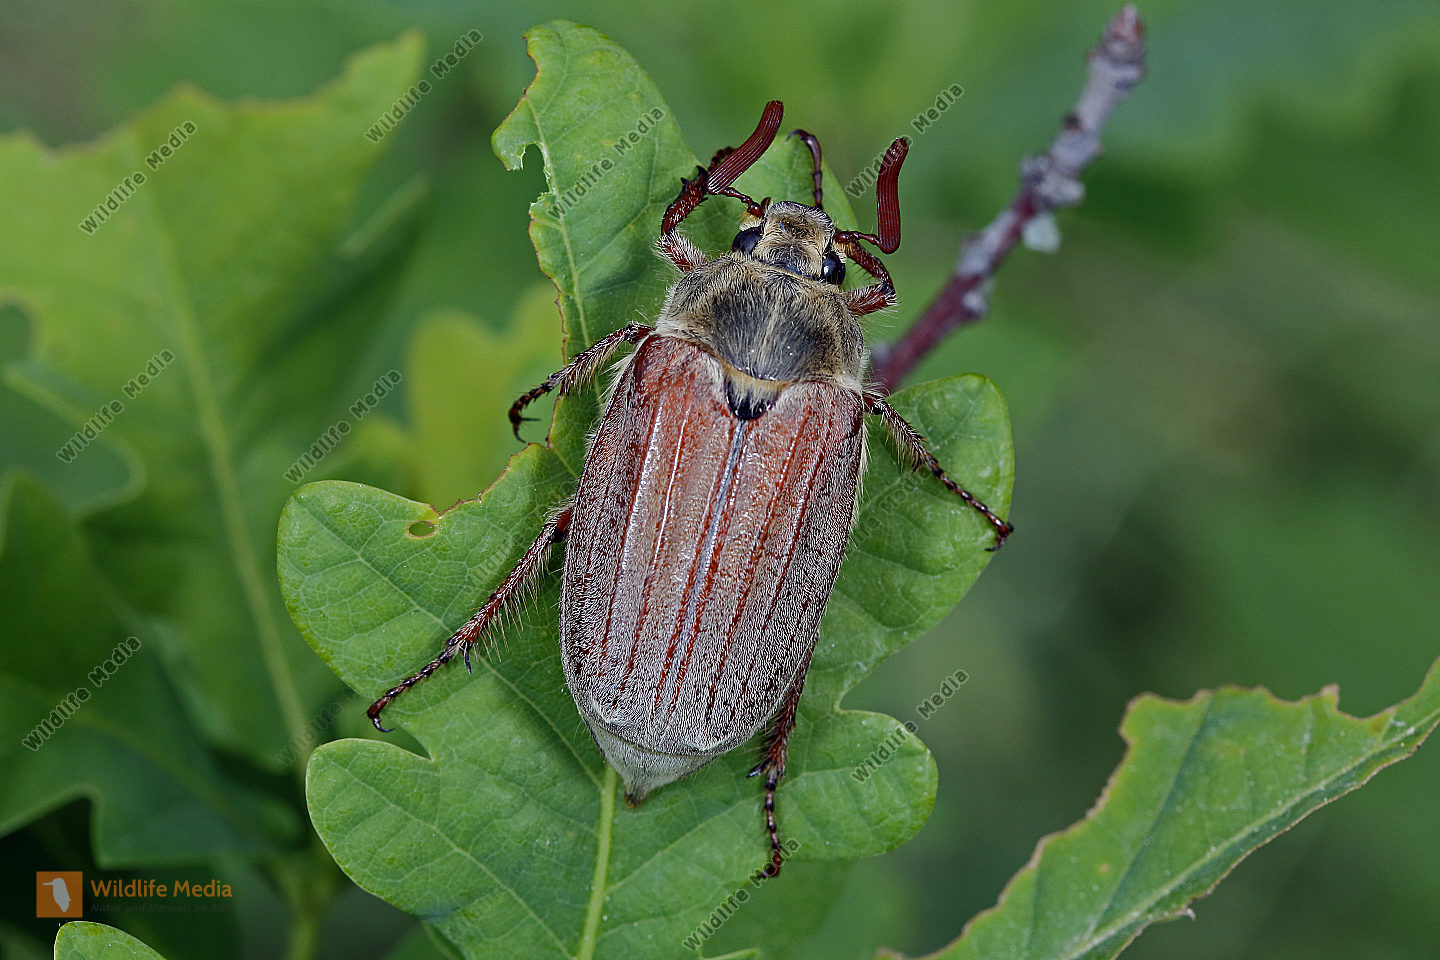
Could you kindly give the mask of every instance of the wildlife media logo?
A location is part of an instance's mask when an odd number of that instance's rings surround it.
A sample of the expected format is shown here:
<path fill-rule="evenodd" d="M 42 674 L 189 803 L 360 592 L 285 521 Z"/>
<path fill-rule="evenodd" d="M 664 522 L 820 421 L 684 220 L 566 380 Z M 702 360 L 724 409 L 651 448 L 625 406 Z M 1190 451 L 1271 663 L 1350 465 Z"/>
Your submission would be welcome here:
<path fill-rule="evenodd" d="M 38 871 L 36 875 L 36 917 L 44 918 L 80 919 L 88 906 L 89 913 L 230 912 L 233 908 L 233 892 L 230 884 L 214 877 L 202 878 L 158 879 L 152 876 L 89 880 L 89 904 L 85 903 L 84 877 L 82 871 Z"/>
<path fill-rule="evenodd" d="M 81 871 L 36 871 L 36 918 L 51 918 L 80 919 L 83 914 L 83 875 Z"/>

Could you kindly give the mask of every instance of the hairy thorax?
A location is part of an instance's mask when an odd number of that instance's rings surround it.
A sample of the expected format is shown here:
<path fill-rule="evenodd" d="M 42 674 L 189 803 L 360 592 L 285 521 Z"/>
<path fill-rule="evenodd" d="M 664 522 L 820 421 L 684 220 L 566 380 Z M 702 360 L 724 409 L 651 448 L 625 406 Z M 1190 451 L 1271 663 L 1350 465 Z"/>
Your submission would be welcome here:
<path fill-rule="evenodd" d="M 762 414 L 788 384 L 800 381 L 829 382 L 860 393 L 865 351 L 861 331 L 838 287 L 796 275 L 783 269 L 732 254 L 702 264 L 680 278 L 669 292 L 657 324 L 657 333 L 684 339 L 704 347 L 720 359 L 725 369 L 727 397 L 733 413 L 748 420 Z"/>

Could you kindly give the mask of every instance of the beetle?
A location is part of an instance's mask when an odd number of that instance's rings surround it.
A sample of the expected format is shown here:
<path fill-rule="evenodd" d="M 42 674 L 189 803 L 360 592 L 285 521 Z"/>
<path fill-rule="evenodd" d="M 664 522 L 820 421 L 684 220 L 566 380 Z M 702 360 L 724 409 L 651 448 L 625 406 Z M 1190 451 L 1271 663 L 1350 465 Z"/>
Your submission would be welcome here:
<path fill-rule="evenodd" d="M 459 654 L 465 661 L 497 616 L 542 569 L 550 546 L 566 540 L 559 611 L 562 662 L 567 685 L 599 749 L 621 777 L 630 804 L 748 741 L 773 720 L 753 776 L 765 775 L 764 817 L 772 856 L 759 875 L 778 875 L 783 854 L 773 811 L 803 683 L 854 518 L 866 447 L 866 416 L 877 416 L 904 460 L 932 474 L 993 526 L 996 549 L 1013 528 L 947 475 L 921 437 L 863 378 L 868 356 L 859 318 L 898 302 L 888 270 L 861 242 L 892 254 L 901 242 L 897 178 L 909 144 L 897 138 L 886 153 L 877 180 L 878 234 L 837 230 L 823 208 L 820 143 L 808 131 L 794 130 L 813 156 L 812 202 L 753 200 L 730 185 L 771 146 L 783 117 L 783 104 L 770 101 L 752 135 L 738 148 L 725 148 L 688 180 L 664 213 L 656 249 L 680 271 L 653 326 L 635 322 L 603 338 L 515 402 L 509 416 L 518 439 L 524 406 L 553 390 L 570 391 L 591 380 L 624 343 L 636 348 L 619 365 L 612 393 L 591 439 L 574 498 L 551 517 L 516 566 L 432 661 L 378 698 L 367 711 L 376 728 L 388 703 Z M 710 196 L 739 199 L 746 211 L 729 253 L 710 259 L 677 228 Z M 842 287 L 847 259 L 868 273 L 875 283 L 846 291 Z"/>

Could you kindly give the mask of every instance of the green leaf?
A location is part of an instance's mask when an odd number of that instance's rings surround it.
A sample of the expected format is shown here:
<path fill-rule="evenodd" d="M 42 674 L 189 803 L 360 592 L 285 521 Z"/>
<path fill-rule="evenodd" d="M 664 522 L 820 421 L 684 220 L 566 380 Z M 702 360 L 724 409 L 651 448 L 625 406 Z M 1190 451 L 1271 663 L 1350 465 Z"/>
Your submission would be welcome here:
<path fill-rule="evenodd" d="M 405 371 L 410 433 L 410 457 L 419 475 L 420 495 L 432 502 L 447 504 L 474 495 L 492 482 L 517 448 L 506 412 L 514 399 L 553 372 L 562 359 L 553 329 L 556 312 L 554 287 L 539 283 L 523 297 L 508 327 L 493 331 L 456 312 L 437 312 L 421 321 L 411 336 Z M 475 370 L 489 370 L 491 375 L 475 377 Z"/>
<path fill-rule="evenodd" d="M 31 357 L 7 371 L 11 383 L 68 421 L 71 432 L 109 410 L 102 437 L 125 451 L 145 476 L 134 499 L 96 515 L 87 528 L 98 562 L 124 602 L 172 626 L 172 665 L 191 711 L 210 738 L 261 765 L 275 769 L 288 743 L 306 742 L 308 725 L 335 688 L 331 679 L 290 629 L 274 585 L 269 552 L 274 520 L 295 482 L 283 474 L 384 370 L 355 379 L 352 367 L 367 345 L 365 325 L 335 323 L 335 290 L 355 286 L 357 266 L 336 255 L 358 186 L 379 152 L 363 133 L 406 87 L 420 66 L 418 36 L 355 56 L 343 77 L 311 98 L 278 104 L 226 104 L 185 86 L 92 145 L 51 151 L 24 133 L 0 138 L 0 171 L 8 197 L 0 209 L 0 237 L 10 238 L 0 259 L 0 300 L 15 300 L 34 323 Z M 78 448 L 75 461 L 95 452 Z"/>
<path fill-rule="evenodd" d="M 530 235 L 543 270 L 558 286 L 570 355 L 639 316 L 651 316 L 676 272 L 653 251 L 661 217 L 678 192 L 680 178 L 693 176 L 699 161 L 686 145 L 670 108 L 648 76 L 620 46 L 594 31 L 562 20 L 528 30 L 529 54 L 538 66 L 536 78 L 492 139 L 497 154 L 509 169 L 519 169 L 531 144 L 540 148 L 549 189 L 531 205 Z M 809 198 L 811 158 L 799 140 L 781 138 L 734 186 L 754 197 Z M 727 250 L 736 231 L 740 213 L 737 201 L 711 199 L 685 221 L 684 232 L 704 250 Z M 843 189 L 827 168 L 824 182 L 827 214 L 843 229 L 856 225 Z M 735 130 L 735 146 L 751 131 Z M 755 103 L 754 119 L 758 121 L 763 103 Z"/>
<path fill-rule="evenodd" d="M 420 684 L 386 713 L 421 741 L 428 759 L 383 742 L 348 740 L 328 744 L 313 755 L 306 785 L 312 823 L 338 863 L 360 886 L 429 921 L 468 957 L 657 957 L 697 951 L 680 945 L 766 858 L 760 787 L 745 777 L 758 747 L 746 746 L 628 810 L 575 709 L 560 668 L 555 612 L 559 584 L 550 576 L 539 585 L 537 601 L 509 624 L 469 677 L 457 665 Z M 859 520 L 815 653 L 780 804 L 781 834 L 799 843 L 797 860 L 843 860 L 888 851 L 917 832 L 933 803 L 936 773 L 928 751 L 892 717 L 838 709 L 842 695 L 881 660 L 930 626 L 956 603 L 988 561 L 989 526 L 930 478 L 900 467 L 875 436 Z M 483 496 L 445 512 L 360 484 L 329 482 L 306 485 L 288 503 L 279 526 L 279 576 L 288 607 L 307 639 L 352 689 L 371 698 L 426 662 L 520 557 L 553 507 L 572 493 L 594 399 L 578 395 L 561 404 L 557 445 L 528 445 Z M 540 144 L 551 192 L 533 207 L 532 233 L 542 264 L 558 281 L 572 349 L 659 307 L 669 275 L 650 249 L 662 211 L 696 163 L 652 83 L 623 51 L 590 29 L 557 22 L 529 33 L 538 78 L 495 139 L 498 153 L 514 166 L 530 141 Z M 1003 514 L 1008 508 L 1012 472 L 1008 422 L 998 391 L 982 377 L 964 375 L 904 391 L 894 403 L 928 437 L 942 463 Z M 547 212 L 556 198 L 653 107 L 665 115 L 587 197 L 557 220 Z M 806 196 L 810 181 L 808 153 L 782 143 L 740 188 L 756 195 Z M 712 200 L 691 235 L 709 249 L 728 249 L 738 212 Z M 807 892 L 766 886 L 754 893 L 767 911 Z M 890 757 L 867 778 L 850 775 L 869 754 L 882 749 Z"/>
<path fill-rule="evenodd" d="M 11 643 L 0 666 L 0 765 L 6 773 L 0 792 L 0 836 L 77 797 L 89 798 L 93 805 L 95 858 L 103 865 L 191 863 L 222 853 L 256 854 L 274 850 L 277 840 L 299 833 L 294 811 L 224 775 L 193 735 L 179 699 L 162 670 L 161 645 L 149 639 L 150 633 L 117 611 L 75 525 L 60 503 L 35 480 L 22 472 L 0 482 L 0 598 L 5 598 L 6 631 L 20 638 L 64 638 L 64 642 Z"/>
<path fill-rule="evenodd" d="M 1129 748 L 1096 807 L 1084 821 L 1041 841 L 1029 866 L 1012 878 L 997 906 L 973 919 L 955 943 L 931 956 L 938 960 L 1025 958 L 1029 960 L 1098 960 L 1115 956 L 1151 923 L 1186 915 L 1190 902 L 1207 893 L 1244 857 L 1320 807 L 1361 786 L 1380 769 L 1409 756 L 1440 722 L 1440 664 L 1437 660 L 1416 695 L 1370 718 L 1354 718 L 1339 711 L 1335 686 L 1296 702 L 1280 701 L 1267 691 L 1224 688 L 1178 703 L 1147 694 L 1134 701 L 1120 729 Z"/>
<path fill-rule="evenodd" d="M 137 939 L 115 928 L 103 924 L 84 921 L 75 921 L 63 924 L 56 938 L 54 960 L 165 960 L 159 954 Z"/>

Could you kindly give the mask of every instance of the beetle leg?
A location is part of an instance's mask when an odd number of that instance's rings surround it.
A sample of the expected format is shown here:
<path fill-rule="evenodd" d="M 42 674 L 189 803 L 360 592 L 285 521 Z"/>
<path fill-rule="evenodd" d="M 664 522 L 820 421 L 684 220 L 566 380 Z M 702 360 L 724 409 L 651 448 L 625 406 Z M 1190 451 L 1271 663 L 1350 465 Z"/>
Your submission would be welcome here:
<path fill-rule="evenodd" d="M 778 786 L 785 774 L 788 739 L 795 726 L 799 700 L 811 657 L 807 655 L 777 715 L 775 725 L 768 739 L 761 761 L 746 776 L 751 777 L 766 774 L 764 808 L 765 820 L 771 848 L 771 861 L 756 874 L 757 879 L 766 879 L 779 875 L 783 863 L 784 849 L 779 841 L 775 813 L 775 799 Z"/>
<path fill-rule="evenodd" d="M 837 233 L 834 241 L 836 246 L 859 266 L 878 280 L 876 284 L 848 291 L 843 294 L 853 315 L 859 317 L 876 311 L 894 306 L 898 301 L 892 279 L 880 260 L 863 247 L 854 235 Z"/>
<path fill-rule="evenodd" d="M 858 317 L 894 306 L 898 301 L 892 285 L 884 284 L 877 284 L 850 291 L 844 294 L 849 304 L 852 314 Z"/>
<path fill-rule="evenodd" d="M 633 321 L 625 327 L 608 335 L 574 357 L 571 361 L 540 384 L 517 399 L 510 409 L 509 416 L 516 439 L 522 439 L 519 432 L 522 422 L 536 419 L 521 416 L 521 412 L 525 406 L 558 387 L 565 394 L 590 380 L 615 350 L 623 343 L 635 344 L 654 331 L 652 327 Z"/>
<path fill-rule="evenodd" d="M 662 235 L 655 244 L 660 254 L 667 259 L 684 274 L 707 262 L 704 253 L 691 241 L 676 229 Z"/>
<path fill-rule="evenodd" d="M 390 732 L 390 728 L 384 728 L 380 722 L 381 712 L 401 694 L 429 676 L 458 654 L 462 654 L 468 669 L 470 650 L 478 641 L 483 632 L 541 570 L 550 546 L 564 539 L 570 523 L 571 508 L 567 508 L 547 522 L 541 533 L 506 577 L 469 620 L 447 640 L 442 652 L 420 670 L 390 689 L 368 708 L 367 714 L 375 727 L 382 732 Z"/>
<path fill-rule="evenodd" d="M 965 503 L 985 517 L 995 530 L 995 543 L 989 550 L 997 550 L 1014 529 L 1011 525 L 997 516 L 983 503 L 949 477 L 929 449 L 924 438 L 879 394 L 867 391 L 865 399 L 869 412 L 881 417 L 888 434 L 903 456 L 916 468 L 925 467 L 953 493 L 960 497 Z"/>

